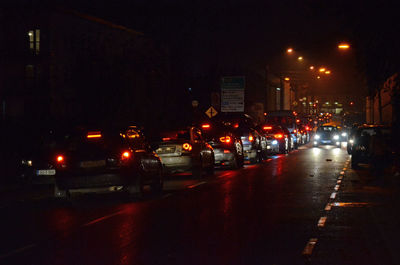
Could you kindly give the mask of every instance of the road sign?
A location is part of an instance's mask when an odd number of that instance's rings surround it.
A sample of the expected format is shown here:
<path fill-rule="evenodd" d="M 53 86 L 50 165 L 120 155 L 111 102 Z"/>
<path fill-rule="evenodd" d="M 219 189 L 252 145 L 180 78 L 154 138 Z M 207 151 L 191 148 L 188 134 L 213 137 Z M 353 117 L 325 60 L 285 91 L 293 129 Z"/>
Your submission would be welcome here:
<path fill-rule="evenodd" d="M 211 118 L 217 115 L 219 113 L 212 107 L 211 107 L 205 112 L 208 117 Z"/>
<path fill-rule="evenodd" d="M 245 80 L 245 76 L 239 76 L 235 77 L 222 77 L 221 82 L 221 112 L 244 112 L 244 98 Z"/>

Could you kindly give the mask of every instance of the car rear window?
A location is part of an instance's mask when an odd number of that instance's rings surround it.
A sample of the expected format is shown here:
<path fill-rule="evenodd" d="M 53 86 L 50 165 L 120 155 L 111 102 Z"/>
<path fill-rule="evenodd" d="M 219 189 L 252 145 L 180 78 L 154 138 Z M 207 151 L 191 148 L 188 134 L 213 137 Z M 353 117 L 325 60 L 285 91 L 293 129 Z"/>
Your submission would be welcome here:
<path fill-rule="evenodd" d="M 169 131 L 160 133 L 160 135 L 163 141 L 178 140 L 190 140 L 190 134 L 189 130 L 185 129 L 186 130 Z"/>

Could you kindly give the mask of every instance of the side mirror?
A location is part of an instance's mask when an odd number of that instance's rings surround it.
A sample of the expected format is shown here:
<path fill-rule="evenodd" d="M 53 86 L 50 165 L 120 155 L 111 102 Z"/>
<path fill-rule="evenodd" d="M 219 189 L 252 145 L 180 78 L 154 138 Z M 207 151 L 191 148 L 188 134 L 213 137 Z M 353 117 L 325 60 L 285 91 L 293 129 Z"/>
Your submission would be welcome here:
<path fill-rule="evenodd" d="M 155 151 L 156 150 L 160 147 L 159 146 L 157 143 L 151 143 L 150 146 L 151 149 Z"/>

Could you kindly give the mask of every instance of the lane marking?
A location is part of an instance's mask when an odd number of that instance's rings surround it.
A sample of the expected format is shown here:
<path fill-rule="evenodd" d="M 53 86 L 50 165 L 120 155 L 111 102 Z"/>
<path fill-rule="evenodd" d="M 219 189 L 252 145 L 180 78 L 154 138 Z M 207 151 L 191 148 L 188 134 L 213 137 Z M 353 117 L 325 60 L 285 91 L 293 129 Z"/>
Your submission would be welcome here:
<path fill-rule="evenodd" d="M 96 219 L 89 222 L 81 226 L 89 226 L 100 222 L 115 216 L 118 215 L 119 215 L 125 212 L 126 211 L 122 210 L 121 211 L 110 214 Z"/>
<path fill-rule="evenodd" d="M 321 217 L 318 222 L 318 227 L 324 227 L 326 222 L 327 218 L 326 216 L 322 217 Z"/>
<path fill-rule="evenodd" d="M 342 171 L 341 170 L 340 175 L 344 175 L 345 173 L 346 172 Z"/>
<path fill-rule="evenodd" d="M 340 187 L 339 185 L 336 185 L 334 189 L 336 190 L 334 191 L 338 191 Z"/>
<path fill-rule="evenodd" d="M 307 256 L 311 256 L 311 255 L 316 244 L 318 240 L 317 238 L 311 238 L 307 243 L 302 253 L 302 255 Z"/>
<path fill-rule="evenodd" d="M 329 202 L 325 207 L 325 211 L 330 211 L 331 209 L 331 205 Z"/>
<path fill-rule="evenodd" d="M 343 178 L 343 176 L 339 176 L 338 179 L 338 180 L 342 180 Z"/>
<path fill-rule="evenodd" d="M 340 178 L 337 182 L 337 184 L 341 184 L 342 180 Z"/>
<path fill-rule="evenodd" d="M 208 183 L 204 181 L 191 185 L 187 186 L 187 188 L 191 189 L 199 186 Z"/>
<path fill-rule="evenodd" d="M 336 192 L 333 192 L 330 197 L 330 199 L 335 199 L 336 196 Z"/>
<path fill-rule="evenodd" d="M 4 254 L 0 254 L 0 259 L 3 259 L 17 254 L 23 252 L 27 250 L 35 247 L 37 245 L 35 244 L 32 244 L 16 249 Z"/>

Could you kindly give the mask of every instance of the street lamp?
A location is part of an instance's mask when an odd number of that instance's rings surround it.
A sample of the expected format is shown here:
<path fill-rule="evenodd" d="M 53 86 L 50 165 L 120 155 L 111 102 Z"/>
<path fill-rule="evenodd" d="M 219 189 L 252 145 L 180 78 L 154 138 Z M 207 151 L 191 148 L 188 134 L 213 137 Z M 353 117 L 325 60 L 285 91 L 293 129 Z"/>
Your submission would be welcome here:
<path fill-rule="evenodd" d="M 338 46 L 338 48 L 342 50 L 346 50 L 350 48 L 350 45 L 347 43 L 340 43 Z"/>
<path fill-rule="evenodd" d="M 320 79 L 322 77 L 318 76 L 317 75 L 317 79 Z"/>
<path fill-rule="evenodd" d="M 323 67 L 319 69 L 319 72 L 325 72 L 326 70 L 326 68 L 323 68 Z"/>
<path fill-rule="evenodd" d="M 331 74 L 331 71 L 327 70 L 326 72 L 325 70 L 325 74 Z"/>
<path fill-rule="evenodd" d="M 302 55 L 301 57 L 300 55 L 298 58 L 299 61 L 302 61 L 303 59 Z"/>
<path fill-rule="evenodd" d="M 314 70 L 315 67 L 314 66 L 310 66 L 309 68 L 310 70 Z"/>
<path fill-rule="evenodd" d="M 293 54 L 293 49 L 292 48 L 288 48 L 287 51 L 287 53 L 291 54 L 292 52 Z"/>
<path fill-rule="evenodd" d="M 290 78 L 289 77 L 285 77 L 284 80 L 286 81 L 290 81 Z"/>

